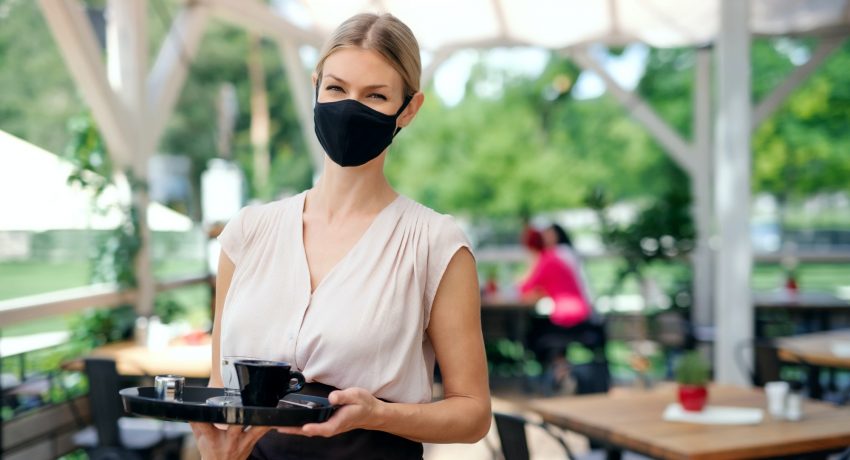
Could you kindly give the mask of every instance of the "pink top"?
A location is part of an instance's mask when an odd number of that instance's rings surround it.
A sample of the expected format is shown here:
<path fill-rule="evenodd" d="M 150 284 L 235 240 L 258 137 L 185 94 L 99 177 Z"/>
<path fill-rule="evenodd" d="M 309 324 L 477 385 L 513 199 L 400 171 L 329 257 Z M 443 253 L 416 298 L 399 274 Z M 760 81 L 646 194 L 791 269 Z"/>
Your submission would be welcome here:
<path fill-rule="evenodd" d="M 225 302 L 221 332 L 222 380 L 226 387 L 233 388 L 233 374 L 226 362 L 234 357 L 252 357 L 289 362 L 309 380 L 341 388 L 362 387 L 378 397 L 395 402 L 421 403 L 430 401 L 435 355 L 427 333 L 432 303 L 443 274 L 453 255 L 462 247 L 470 247 L 464 234 L 451 216 L 440 214 L 401 195 L 379 213 L 363 236 L 324 278 L 311 295 L 309 270 L 303 245 L 303 209 L 306 192 L 268 204 L 245 207 L 226 227 L 219 238 L 223 250 L 235 264 L 235 271 Z"/>
<path fill-rule="evenodd" d="M 585 297 L 578 277 L 574 270 L 562 259 L 554 249 L 544 249 L 526 280 L 520 285 L 521 294 L 528 294 L 536 290 L 541 290 L 555 302 L 555 310 L 549 315 L 553 323 L 565 326 L 571 326 L 586 320 L 590 313 L 589 303 Z"/>

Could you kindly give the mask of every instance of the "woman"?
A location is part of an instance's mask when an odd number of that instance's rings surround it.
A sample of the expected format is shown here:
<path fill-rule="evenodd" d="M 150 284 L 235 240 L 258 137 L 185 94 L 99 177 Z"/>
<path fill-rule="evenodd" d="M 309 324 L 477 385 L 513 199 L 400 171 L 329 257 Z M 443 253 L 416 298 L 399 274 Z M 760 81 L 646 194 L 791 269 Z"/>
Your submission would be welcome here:
<path fill-rule="evenodd" d="M 578 274 L 579 286 L 585 299 L 590 303 L 592 297 L 588 278 L 581 259 L 575 249 L 571 238 L 564 228 L 557 224 L 552 224 L 543 230 L 542 235 L 545 247 L 555 250 L 559 256 L 569 265 L 573 272 Z"/>
<path fill-rule="evenodd" d="M 222 251 L 218 278 L 211 386 L 221 386 L 221 359 L 228 356 L 247 356 L 291 362 L 319 392 L 325 387 L 331 403 L 342 406 L 327 422 L 279 429 L 230 427 L 223 431 L 206 424 L 192 423 L 204 459 L 279 458 L 422 458 L 422 443 L 476 442 L 489 431 L 490 405 L 486 363 L 480 326 L 480 301 L 475 264 L 466 237 L 450 216 L 441 215 L 393 191 L 382 171 L 388 147 L 397 132 L 411 123 L 425 98 L 420 89 L 421 68 L 418 45 L 410 30 L 392 15 L 361 14 L 346 21 L 333 34 L 322 53 L 313 75 L 317 101 L 314 111 L 316 134 L 326 153 L 323 174 L 312 189 L 282 201 L 244 208 L 229 224 L 221 236 Z M 431 387 L 435 360 L 440 364 L 446 398 L 431 403 Z"/>
<path fill-rule="evenodd" d="M 544 235 L 533 228 L 522 234 L 523 245 L 531 252 L 532 260 L 530 270 L 519 287 L 520 292 L 526 300 L 535 301 L 545 297 L 551 299 L 553 308 L 548 317 L 533 321 L 527 337 L 527 342 L 538 360 L 544 365 L 546 384 L 544 392 L 559 391 L 569 374 L 569 364 L 566 359 L 566 349 L 569 343 L 575 341 L 579 335 L 583 334 L 585 322 L 590 316 L 591 310 L 582 290 L 576 272 L 558 254 L 556 249 L 545 246 Z"/>

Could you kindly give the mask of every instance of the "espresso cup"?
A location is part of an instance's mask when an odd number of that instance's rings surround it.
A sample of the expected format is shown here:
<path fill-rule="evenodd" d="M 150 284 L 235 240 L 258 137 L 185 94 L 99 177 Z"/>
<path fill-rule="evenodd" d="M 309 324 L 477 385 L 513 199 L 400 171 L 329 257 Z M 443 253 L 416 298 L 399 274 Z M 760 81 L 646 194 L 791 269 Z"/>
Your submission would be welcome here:
<path fill-rule="evenodd" d="M 276 361 L 253 359 L 238 359 L 234 363 L 240 389 L 242 404 L 246 406 L 255 406 L 276 407 L 279 400 L 289 393 L 300 391 L 305 383 L 304 377 L 300 372 L 292 371 L 289 363 Z M 292 379 L 296 380 L 294 385 Z"/>

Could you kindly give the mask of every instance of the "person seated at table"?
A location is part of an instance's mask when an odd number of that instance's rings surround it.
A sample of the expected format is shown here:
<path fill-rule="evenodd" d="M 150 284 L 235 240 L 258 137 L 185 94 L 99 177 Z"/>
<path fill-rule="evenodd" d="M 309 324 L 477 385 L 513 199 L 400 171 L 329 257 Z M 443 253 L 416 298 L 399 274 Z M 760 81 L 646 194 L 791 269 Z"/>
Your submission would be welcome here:
<path fill-rule="evenodd" d="M 589 282 L 581 257 L 576 251 L 569 233 L 561 226 L 554 222 L 542 231 L 542 235 L 545 247 L 555 250 L 559 257 L 561 257 L 578 276 L 579 285 L 585 298 L 590 302 L 592 298 Z"/>
<path fill-rule="evenodd" d="M 591 316 L 591 307 L 581 288 L 579 279 L 575 271 L 560 257 L 555 249 L 546 247 L 541 233 L 535 230 L 523 233 L 523 243 L 530 252 L 532 259 L 531 270 L 519 286 L 520 293 L 525 300 L 534 301 L 547 297 L 551 299 L 553 306 L 547 321 L 537 321 L 533 324 L 527 341 L 536 357 L 544 366 L 551 378 L 551 382 L 555 390 L 559 389 L 569 374 L 569 367 L 566 357 L 566 346 L 573 341 L 578 341 L 578 335 L 585 332 L 582 326 Z"/>

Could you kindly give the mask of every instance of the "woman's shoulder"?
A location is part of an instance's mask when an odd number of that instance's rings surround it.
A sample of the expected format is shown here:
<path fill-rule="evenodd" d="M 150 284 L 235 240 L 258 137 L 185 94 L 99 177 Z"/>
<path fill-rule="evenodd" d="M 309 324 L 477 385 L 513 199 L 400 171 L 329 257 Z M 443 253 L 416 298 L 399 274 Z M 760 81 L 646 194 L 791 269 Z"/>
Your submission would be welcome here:
<path fill-rule="evenodd" d="M 454 216 L 450 214 L 440 212 L 403 195 L 403 199 L 407 202 L 407 209 L 409 210 L 411 217 L 415 219 L 417 225 L 423 227 L 428 236 L 428 240 L 431 245 L 440 244 L 444 242 L 455 242 L 460 241 L 468 244 L 468 239 L 465 233 Z"/>
<path fill-rule="evenodd" d="M 255 231 L 259 228 L 281 222 L 283 215 L 287 213 L 296 211 L 298 203 L 300 203 L 303 192 L 296 195 L 287 197 L 270 202 L 249 204 L 241 209 L 235 218 L 239 220 L 244 232 L 249 234 Z"/>

